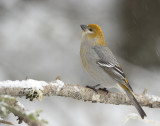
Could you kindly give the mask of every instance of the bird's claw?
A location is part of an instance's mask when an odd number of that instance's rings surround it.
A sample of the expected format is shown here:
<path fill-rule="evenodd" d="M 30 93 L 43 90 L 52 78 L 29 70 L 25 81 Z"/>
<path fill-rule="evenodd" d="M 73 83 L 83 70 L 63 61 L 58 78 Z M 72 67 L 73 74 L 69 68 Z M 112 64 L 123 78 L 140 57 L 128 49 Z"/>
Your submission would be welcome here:
<path fill-rule="evenodd" d="M 95 89 L 99 86 L 101 85 L 99 84 L 92 86 L 87 85 L 86 88 L 89 88 L 95 91 L 96 92 L 98 92 L 99 89 Z"/>
<path fill-rule="evenodd" d="M 109 90 L 108 92 L 107 88 L 100 88 L 97 90 L 101 90 L 107 93 L 108 95 Z"/>

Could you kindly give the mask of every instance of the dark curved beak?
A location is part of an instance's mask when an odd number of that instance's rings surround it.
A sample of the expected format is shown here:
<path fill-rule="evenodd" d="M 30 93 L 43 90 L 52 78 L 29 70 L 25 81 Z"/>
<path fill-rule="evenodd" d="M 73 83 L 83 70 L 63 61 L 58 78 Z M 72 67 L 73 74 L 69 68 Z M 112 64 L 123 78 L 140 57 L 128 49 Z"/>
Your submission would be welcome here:
<path fill-rule="evenodd" d="M 87 25 L 80 25 L 80 26 L 84 32 L 87 28 Z"/>

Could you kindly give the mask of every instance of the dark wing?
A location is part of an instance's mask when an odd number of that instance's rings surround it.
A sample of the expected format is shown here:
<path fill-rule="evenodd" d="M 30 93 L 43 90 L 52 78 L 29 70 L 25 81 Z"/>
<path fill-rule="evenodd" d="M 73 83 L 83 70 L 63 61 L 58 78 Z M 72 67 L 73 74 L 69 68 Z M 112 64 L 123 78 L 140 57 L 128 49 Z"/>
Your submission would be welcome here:
<path fill-rule="evenodd" d="M 97 62 L 98 65 L 106 72 L 112 77 L 116 80 L 124 85 L 132 91 L 133 91 L 126 78 L 124 73 L 122 69 L 119 65 L 119 64 L 114 56 L 108 47 L 105 47 L 95 46 L 94 49 L 97 54 L 100 58 Z"/>

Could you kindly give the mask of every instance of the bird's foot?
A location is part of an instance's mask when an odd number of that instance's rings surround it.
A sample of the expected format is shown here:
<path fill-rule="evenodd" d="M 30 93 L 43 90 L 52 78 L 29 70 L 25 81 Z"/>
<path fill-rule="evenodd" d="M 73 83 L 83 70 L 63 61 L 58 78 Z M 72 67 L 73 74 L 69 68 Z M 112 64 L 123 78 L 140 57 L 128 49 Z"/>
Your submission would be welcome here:
<path fill-rule="evenodd" d="M 100 88 L 97 90 L 101 90 L 107 93 L 108 95 L 109 90 L 108 92 L 107 88 Z"/>
<path fill-rule="evenodd" d="M 87 85 L 86 88 L 89 88 L 95 91 L 96 92 L 100 89 L 95 89 L 99 86 L 101 85 L 99 84 L 95 84 L 97 85 L 91 86 Z"/>

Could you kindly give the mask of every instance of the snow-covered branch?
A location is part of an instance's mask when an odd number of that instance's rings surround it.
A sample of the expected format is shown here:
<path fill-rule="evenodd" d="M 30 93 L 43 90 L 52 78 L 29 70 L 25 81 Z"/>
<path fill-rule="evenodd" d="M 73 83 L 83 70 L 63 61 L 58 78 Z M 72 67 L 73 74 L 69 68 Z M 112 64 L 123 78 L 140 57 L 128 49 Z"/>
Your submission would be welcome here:
<path fill-rule="evenodd" d="M 17 118 L 19 125 L 23 121 L 30 126 L 44 126 L 44 123 L 46 123 L 46 121 L 42 119 L 39 118 L 39 112 L 41 111 L 29 111 L 25 109 L 23 105 L 19 102 L 17 101 L 15 97 L 13 97 L 6 95 L 0 95 L 0 118 L 1 116 L 0 121 L 0 125 L 1 123 L 4 124 L 13 125 L 12 123 L 4 120 L 4 118 L 8 116 L 10 114 L 8 113 L 13 113 L 14 115 L 18 117 L 18 120 Z"/>
<path fill-rule="evenodd" d="M 70 97 L 79 100 L 95 102 L 110 104 L 115 104 L 117 105 L 122 104 L 127 105 L 131 105 L 131 103 L 124 93 L 118 92 L 109 92 L 107 93 L 101 90 L 100 90 L 97 92 L 88 88 L 79 85 L 67 84 L 66 84 L 62 81 L 58 79 L 52 82 L 39 81 L 30 79 L 26 79 L 28 80 L 16 81 L 4 81 L 0 82 L 0 95 L 4 95 L 17 96 L 21 97 L 23 96 L 27 96 L 25 97 L 31 99 L 29 100 L 39 99 L 39 100 L 43 98 L 43 96 L 48 96 L 52 95 L 59 96 Z M 144 106 L 152 108 L 160 108 L 160 98 L 159 96 L 149 95 L 147 93 L 143 93 L 141 94 L 135 94 L 136 97 L 141 106 Z"/>

